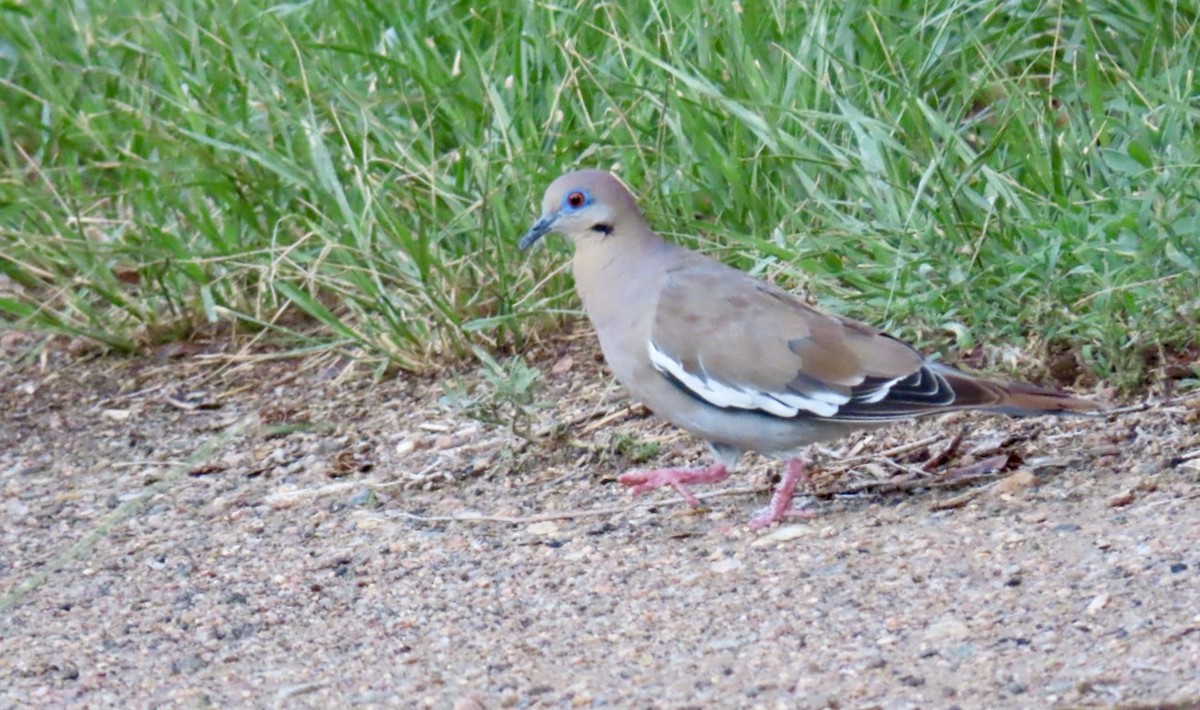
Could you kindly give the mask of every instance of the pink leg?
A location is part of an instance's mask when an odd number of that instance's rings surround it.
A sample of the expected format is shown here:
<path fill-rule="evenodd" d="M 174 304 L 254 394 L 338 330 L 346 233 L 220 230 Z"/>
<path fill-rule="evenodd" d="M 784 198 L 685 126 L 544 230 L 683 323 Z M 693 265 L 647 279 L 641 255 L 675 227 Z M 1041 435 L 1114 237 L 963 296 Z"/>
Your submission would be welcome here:
<path fill-rule="evenodd" d="M 718 463 L 698 468 L 669 468 L 641 471 L 631 471 L 618 476 L 618 482 L 631 488 L 631 494 L 636 495 L 656 489 L 665 485 L 670 485 L 693 507 L 699 506 L 699 500 L 684 486 L 691 484 L 716 483 L 728 477 L 730 473 L 724 464 Z"/>
<path fill-rule="evenodd" d="M 804 462 L 796 458 L 787 461 L 782 479 L 774 491 L 771 501 L 767 508 L 751 519 L 750 524 L 751 529 L 759 529 L 788 517 L 810 517 L 814 514 L 810 511 L 792 511 L 790 507 L 798 483 L 802 480 L 807 483 L 809 479 Z"/>

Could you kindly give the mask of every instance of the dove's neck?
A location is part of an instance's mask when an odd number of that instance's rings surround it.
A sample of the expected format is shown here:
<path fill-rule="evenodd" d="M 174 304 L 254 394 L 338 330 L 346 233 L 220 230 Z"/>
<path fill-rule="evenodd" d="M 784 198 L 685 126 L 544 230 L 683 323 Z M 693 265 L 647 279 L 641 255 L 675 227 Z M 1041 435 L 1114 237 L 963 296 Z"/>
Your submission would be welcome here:
<path fill-rule="evenodd" d="M 602 237 L 595 237 L 577 241 L 573 267 L 577 290 L 590 319 L 601 334 L 612 328 L 626 328 L 646 311 L 652 311 L 672 253 L 680 248 L 664 241 L 643 223 L 627 231 L 619 230 Z"/>

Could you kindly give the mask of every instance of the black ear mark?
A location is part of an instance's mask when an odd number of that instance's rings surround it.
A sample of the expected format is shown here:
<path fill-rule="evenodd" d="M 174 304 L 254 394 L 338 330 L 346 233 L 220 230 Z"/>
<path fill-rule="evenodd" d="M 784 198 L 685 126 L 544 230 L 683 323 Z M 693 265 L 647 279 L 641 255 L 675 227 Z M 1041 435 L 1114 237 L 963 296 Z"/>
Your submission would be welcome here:
<path fill-rule="evenodd" d="M 592 226 L 590 230 L 606 235 L 611 235 L 613 231 L 613 228 L 611 224 L 603 223 L 597 223 Z"/>

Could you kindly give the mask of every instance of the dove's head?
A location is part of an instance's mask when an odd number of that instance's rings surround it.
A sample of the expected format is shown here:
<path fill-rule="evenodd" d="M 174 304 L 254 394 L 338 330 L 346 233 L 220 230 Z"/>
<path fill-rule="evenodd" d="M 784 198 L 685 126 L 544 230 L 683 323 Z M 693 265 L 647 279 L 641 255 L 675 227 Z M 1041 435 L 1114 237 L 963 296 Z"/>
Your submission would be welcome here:
<path fill-rule="evenodd" d="M 607 172 L 599 170 L 582 170 L 567 174 L 555 180 L 546 190 L 542 203 L 542 215 L 518 243 L 521 250 L 527 249 L 547 234 L 554 232 L 565 235 L 577 243 L 589 239 L 601 240 L 638 232 L 636 228 L 644 226 L 644 220 L 634 198 L 627 187 L 618 178 Z"/>

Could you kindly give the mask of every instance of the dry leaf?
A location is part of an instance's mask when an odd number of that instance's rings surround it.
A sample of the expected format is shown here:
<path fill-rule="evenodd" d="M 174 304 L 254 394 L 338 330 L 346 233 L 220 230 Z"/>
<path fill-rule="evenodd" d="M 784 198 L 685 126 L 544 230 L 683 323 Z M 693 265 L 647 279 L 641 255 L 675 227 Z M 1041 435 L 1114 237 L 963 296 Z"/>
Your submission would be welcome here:
<path fill-rule="evenodd" d="M 568 354 L 556 362 L 551 369 L 552 374 L 559 375 L 570 371 L 573 367 L 575 363 L 574 358 Z"/>

